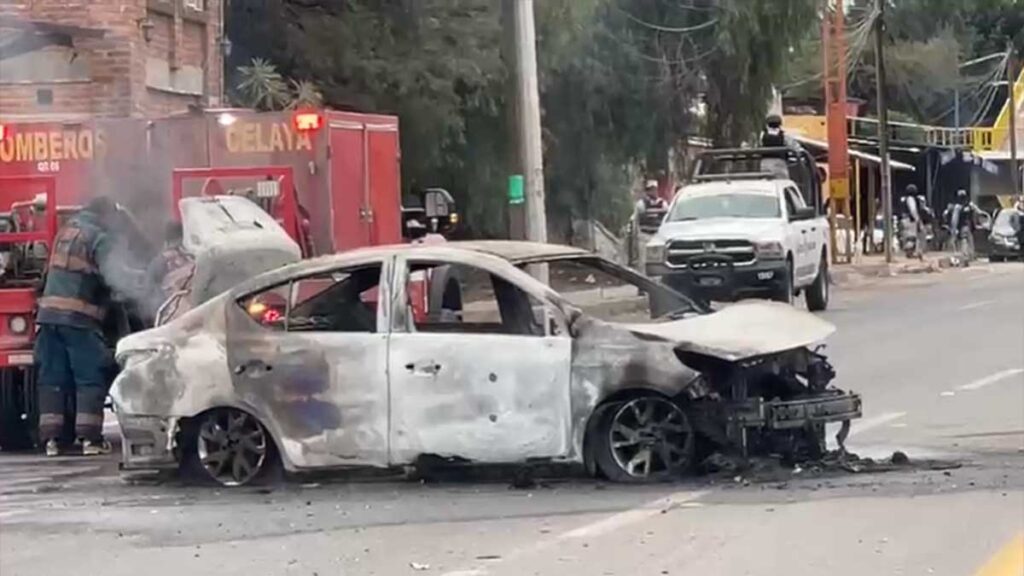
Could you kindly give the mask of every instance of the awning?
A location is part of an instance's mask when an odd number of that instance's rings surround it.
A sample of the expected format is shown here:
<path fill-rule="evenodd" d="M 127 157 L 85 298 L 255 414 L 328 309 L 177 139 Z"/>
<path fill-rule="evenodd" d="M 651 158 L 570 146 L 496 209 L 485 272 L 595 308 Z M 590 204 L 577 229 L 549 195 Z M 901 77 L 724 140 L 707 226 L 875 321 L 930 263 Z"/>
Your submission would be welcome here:
<path fill-rule="evenodd" d="M 799 135 L 789 135 L 795 140 L 803 145 L 821 149 L 828 151 L 828 144 L 822 141 L 809 138 Z M 850 156 L 869 163 L 879 165 L 881 164 L 881 157 L 866 153 L 858 150 L 850 149 L 848 152 Z M 890 168 L 893 170 L 916 171 L 916 167 L 912 165 L 897 161 L 890 158 Z"/>

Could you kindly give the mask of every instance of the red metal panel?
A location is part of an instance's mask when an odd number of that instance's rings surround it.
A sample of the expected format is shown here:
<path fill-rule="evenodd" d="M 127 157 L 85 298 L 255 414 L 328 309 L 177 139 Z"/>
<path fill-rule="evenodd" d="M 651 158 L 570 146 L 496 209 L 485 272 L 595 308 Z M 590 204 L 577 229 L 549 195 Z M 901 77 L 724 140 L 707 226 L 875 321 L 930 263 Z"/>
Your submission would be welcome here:
<path fill-rule="evenodd" d="M 330 177 L 331 221 L 333 249 L 337 252 L 370 244 L 370 233 L 365 217 L 366 175 L 365 128 L 362 123 L 333 121 L 329 123 L 330 137 Z"/>
<path fill-rule="evenodd" d="M 399 143 L 397 126 L 368 125 L 369 158 L 369 204 L 371 211 L 371 228 L 370 243 L 376 245 L 396 243 L 401 242 L 401 196 L 399 166 Z"/>

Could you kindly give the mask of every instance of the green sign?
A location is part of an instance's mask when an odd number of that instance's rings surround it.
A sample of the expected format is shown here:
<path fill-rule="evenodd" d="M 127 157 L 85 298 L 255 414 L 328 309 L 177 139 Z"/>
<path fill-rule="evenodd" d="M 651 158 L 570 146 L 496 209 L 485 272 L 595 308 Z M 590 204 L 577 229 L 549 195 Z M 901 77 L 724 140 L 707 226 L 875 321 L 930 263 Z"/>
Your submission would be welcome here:
<path fill-rule="evenodd" d="M 513 205 L 521 204 L 525 202 L 524 189 L 524 176 L 516 174 L 509 177 L 508 194 L 509 203 Z"/>

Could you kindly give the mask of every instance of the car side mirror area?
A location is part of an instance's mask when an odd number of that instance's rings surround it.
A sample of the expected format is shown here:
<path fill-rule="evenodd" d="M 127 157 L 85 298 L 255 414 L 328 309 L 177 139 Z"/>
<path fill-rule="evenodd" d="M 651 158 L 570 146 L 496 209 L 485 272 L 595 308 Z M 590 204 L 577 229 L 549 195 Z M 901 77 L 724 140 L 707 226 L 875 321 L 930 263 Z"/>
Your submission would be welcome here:
<path fill-rule="evenodd" d="M 800 207 L 802 208 L 797 208 L 794 212 L 790 214 L 789 219 L 791 221 L 800 221 L 809 220 L 814 218 L 816 214 L 814 207 Z"/>

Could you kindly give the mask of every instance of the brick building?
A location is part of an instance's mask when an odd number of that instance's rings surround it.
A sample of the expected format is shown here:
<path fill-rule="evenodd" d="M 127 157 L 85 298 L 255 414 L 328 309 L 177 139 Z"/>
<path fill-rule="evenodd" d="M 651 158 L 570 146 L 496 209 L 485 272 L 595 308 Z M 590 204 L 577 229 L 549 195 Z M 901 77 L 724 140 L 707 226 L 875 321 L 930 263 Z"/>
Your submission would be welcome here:
<path fill-rule="evenodd" d="M 191 107 L 219 107 L 223 91 L 222 0 L 0 0 L 0 121 L 39 119 L 70 120 L 92 117 L 153 117 L 185 112 Z"/>

